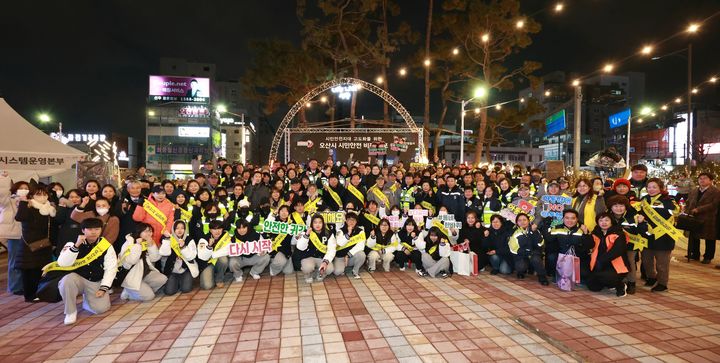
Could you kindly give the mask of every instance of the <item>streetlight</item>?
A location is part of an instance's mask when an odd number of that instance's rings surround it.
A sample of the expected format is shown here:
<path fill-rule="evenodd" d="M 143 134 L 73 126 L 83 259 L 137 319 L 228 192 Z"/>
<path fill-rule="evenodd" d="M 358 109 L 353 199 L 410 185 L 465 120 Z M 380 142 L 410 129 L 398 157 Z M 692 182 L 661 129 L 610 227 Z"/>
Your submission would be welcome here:
<path fill-rule="evenodd" d="M 399 75 L 405 77 L 407 73 L 407 69 L 405 68 L 401 68 L 399 71 Z"/>
<path fill-rule="evenodd" d="M 654 48 L 650 45 L 647 45 L 642 48 L 641 53 L 647 55 L 651 54 Z"/>
<path fill-rule="evenodd" d="M 223 104 L 219 104 L 216 106 L 216 110 L 221 113 L 226 113 L 228 111 L 226 106 Z"/>
<path fill-rule="evenodd" d="M 46 113 L 42 113 L 38 115 L 39 122 L 40 121 L 44 123 L 50 122 L 52 120 L 50 116 Z"/>
<path fill-rule="evenodd" d="M 610 64 L 606 64 L 603 68 L 603 70 L 605 73 L 609 73 L 613 71 L 614 67 L 614 65 L 609 63 Z"/>
<path fill-rule="evenodd" d="M 478 98 L 486 98 L 488 91 L 485 87 L 478 87 L 474 92 L 474 96 L 468 100 L 461 100 L 461 129 L 460 152 L 460 163 L 463 164 L 464 162 L 464 140 L 465 128 L 464 130 L 465 122 L 465 115 L 466 107 L 469 103 Z M 476 107 L 475 112 L 479 113 L 480 109 Z"/>
<path fill-rule="evenodd" d="M 459 48 L 455 47 L 454 49 L 453 47 L 452 54 L 454 55 L 458 55 L 460 51 L 459 52 Z"/>

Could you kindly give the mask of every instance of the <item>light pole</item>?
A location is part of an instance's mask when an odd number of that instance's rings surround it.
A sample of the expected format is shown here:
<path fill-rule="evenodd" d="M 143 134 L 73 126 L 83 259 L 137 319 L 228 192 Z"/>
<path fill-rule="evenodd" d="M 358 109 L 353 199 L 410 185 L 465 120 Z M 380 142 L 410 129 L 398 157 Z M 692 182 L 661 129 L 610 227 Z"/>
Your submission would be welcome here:
<path fill-rule="evenodd" d="M 487 96 L 487 91 L 484 87 L 480 87 L 475 90 L 474 97 L 467 100 L 461 100 L 461 130 L 460 135 L 461 133 L 460 146 L 460 163 L 463 164 L 464 162 L 464 144 L 465 118 L 466 106 L 474 100 L 478 98 L 482 98 Z"/>
<path fill-rule="evenodd" d="M 48 114 L 46 113 L 42 113 L 38 115 L 38 120 L 42 123 L 48 123 L 52 121 L 52 117 Z M 62 122 L 58 122 L 58 140 L 62 142 Z"/>

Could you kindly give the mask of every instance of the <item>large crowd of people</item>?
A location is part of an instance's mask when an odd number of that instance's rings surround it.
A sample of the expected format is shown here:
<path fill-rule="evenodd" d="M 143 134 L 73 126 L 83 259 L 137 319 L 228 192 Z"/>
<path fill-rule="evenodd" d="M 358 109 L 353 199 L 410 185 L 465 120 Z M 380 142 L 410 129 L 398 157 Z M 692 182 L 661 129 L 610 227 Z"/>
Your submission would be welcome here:
<path fill-rule="evenodd" d="M 342 164 L 328 160 L 258 166 L 231 164 L 220 158 L 216 164 L 193 165 L 199 169 L 191 180 L 155 180 L 142 168 L 124 179 L 120 188 L 90 180 L 81 188 L 67 190 L 59 183 L 45 185 L 30 181 L 11 180 L 7 174 L 0 175 L 0 238 L 7 238 L 8 262 L 8 291 L 34 303 L 41 298 L 39 289 L 55 289 L 65 303 L 65 324 L 76 322 L 78 296 L 83 295 L 83 308 L 95 314 L 110 309 L 109 293 L 119 291 L 122 300 L 152 301 L 159 292 L 168 295 L 221 287 L 244 278 L 260 279 L 281 274 L 301 273 L 307 283 L 319 282 L 331 275 L 359 278 L 382 267 L 383 271 L 412 269 L 420 276 L 448 278 L 455 272 L 450 257 L 453 252 L 474 253 L 480 274 L 513 275 L 519 279 L 534 275 L 542 286 L 561 280 L 560 263 L 573 256 L 575 274 L 571 279 L 593 291 L 612 288 L 619 297 L 635 293 L 638 269 L 646 287 L 655 293 L 668 290 L 671 253 L 682 234 L 673 223 L 681 208 L 707 222 L 702 230 L 690 235 L 688 258 L 699 259 L 700 239 L 708 241 L 704 261 L 714 258 L 718 192 L 709 173 L 699 174 L 697 187 L 688 187 L 681 204 L 668 194 L 664 180 L 648 177 L 645 165 L 634 165 L 629 179 L 548 179 L 541 170 L 497 163 L 481 168 L 421 164 L 369 165 L 360 163 Z"/>

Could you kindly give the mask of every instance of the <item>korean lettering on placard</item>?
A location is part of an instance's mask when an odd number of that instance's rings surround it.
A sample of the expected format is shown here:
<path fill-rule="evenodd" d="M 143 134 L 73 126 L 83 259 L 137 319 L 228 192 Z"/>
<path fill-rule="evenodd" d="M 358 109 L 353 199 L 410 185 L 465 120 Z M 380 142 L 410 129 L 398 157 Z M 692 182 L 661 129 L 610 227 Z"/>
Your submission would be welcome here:
<path fill-rule="evenodd" d="M 263 239 L 256 241 L 251 241 L 236 243 L 231 243 L 228 247 L 228 253 L 230 257 L 245 255 L 263 253 L 267 253 L 271 252 L 272 248 L 272 241 L 268 239 Z"/>
<path fill-rule="evenodd" d="M 300 232 L 306 228 L 302 225 L 283 223 L 285 222 L 273 221 L 268 221 L 266 220 L 263 224 L 263 233 L 282 234 L 289 234 L 294 235 Z"/>

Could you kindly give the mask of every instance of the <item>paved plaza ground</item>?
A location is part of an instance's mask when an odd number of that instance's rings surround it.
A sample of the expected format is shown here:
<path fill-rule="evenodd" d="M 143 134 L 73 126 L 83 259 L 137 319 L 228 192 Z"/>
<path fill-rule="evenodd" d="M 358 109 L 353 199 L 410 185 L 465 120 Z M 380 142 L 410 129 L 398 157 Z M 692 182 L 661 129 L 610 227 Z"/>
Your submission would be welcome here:
<path fill-rule="evenodd" d="M 148 303 L 124 302 L 119 300 L 119 289 L 112 295 L 113 309 L 99 317 L 81 311 L 75 326 L 63 326 L 62 304 L 25 304 L 21 296 L 0 295 L 3 314 L 0 318 L 0 362 L 134 362 L 138 361 L 239 362 L 243 361 L 318 362 L 338 363 L 347 361 L 428 362 L 498 361 L 533 362 L 587 361 L 720 362 L 720 270 L 713 269 L 713 265 L 689 264 L 681 259 L 671 264 L 670 292 L 658 294 L 640 286 L 636 295 L 617 299 L 612 292 L 592 293 L 585 290 L 563 293 L 553 286 L 541 287 L 534 278 L 522 280 L 483 273 L 478 277 L 454 276 L 446 280 L 421 278 L 411 271 L 364 273 L 359 280 L 346 277 L 326 279 L 324 283 L 307 284 L 298 276 L 250 279 L 218 289 L 160 298 Z M 6 286 L 6 253 L 0 256 L 0 284 Z"/>

